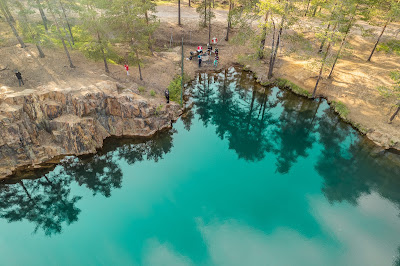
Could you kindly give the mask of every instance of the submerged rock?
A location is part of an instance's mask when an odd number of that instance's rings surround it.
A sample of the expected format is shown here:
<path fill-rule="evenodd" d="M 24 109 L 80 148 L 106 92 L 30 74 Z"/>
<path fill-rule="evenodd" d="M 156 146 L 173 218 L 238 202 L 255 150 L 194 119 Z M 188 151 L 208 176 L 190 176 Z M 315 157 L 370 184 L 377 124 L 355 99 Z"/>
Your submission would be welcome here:
<path fill-rule="evenodd" d="M 179 105 L 173 103 L 161 106 L 159 102 L 146 99 L 130 91 L 125 90 L 118 94 L 117 84 L 110 81 L 105 81 L 92 86 L 65 90 L 52 90 L 44 89 L 40 91 L 26 90 L 20 93 L 13 93 L 3 94 L 0 100 L 0 179 L 10 175 L 19 166 L 36 165 L 48 161 L 57 156 L 64 155 L 79 155 L 93 153 L 102 146 L 105 138 L 112 136 L 150 136 L 160 130 L 171 126 L 171 122 L 177 119 L 182 112 Z"/>

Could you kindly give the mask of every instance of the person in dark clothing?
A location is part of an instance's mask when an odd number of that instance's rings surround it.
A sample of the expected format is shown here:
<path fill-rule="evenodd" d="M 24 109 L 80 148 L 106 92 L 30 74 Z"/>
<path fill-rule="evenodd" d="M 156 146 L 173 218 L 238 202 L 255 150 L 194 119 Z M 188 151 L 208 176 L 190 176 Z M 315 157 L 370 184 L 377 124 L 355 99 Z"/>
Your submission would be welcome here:
<path fill-rule="evenodd" d="M 167 100 L 167 103 L 169 103 L 169 92 L 168 87 L 165 91 L 165 96 Z"/>
<path fill-rule="evenodd" d="M 217 67 L 218 66 L 219 56 L 217 55 L 216 54 L 214 62 L 214 66 Z"/>
<path fill-rule="evenodd" d="M 199 63 L 199 67 L 201 67 L 202 58 L 200 53 L 198 56 Z"/>
<path fill-rule="evenodd" d="M 219 52 L 217 47 L 216 49 L 215 47 L 215 55 L 218 56 L 218 52 Z"/>
<path fill-rule="evenodd" d="M 16 70 L 14 71 L 19 83 L 19 86 L 21 86 L 21 82 L 23 86 L 24 84 L 22 77 L 22 74 L 17 70 Z"/>

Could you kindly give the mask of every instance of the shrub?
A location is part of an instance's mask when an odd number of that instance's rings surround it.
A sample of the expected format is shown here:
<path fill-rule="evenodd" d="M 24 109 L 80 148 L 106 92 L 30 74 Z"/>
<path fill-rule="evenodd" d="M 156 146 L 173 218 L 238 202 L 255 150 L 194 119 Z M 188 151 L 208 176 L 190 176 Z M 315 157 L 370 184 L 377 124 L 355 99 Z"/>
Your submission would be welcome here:
<path fill-rule="evenodd" d="M 339 101 L 332 101 L 332 103 L 331 104 L 335 111 L 344 119 L 346 119 L 347 116 L 350 112 L 346 105 L 343 103 Z"/>
<path fill-rule="evenodd" d="M 390 74 L 390 78 L 392 79 L 393 83 L 394 84 L 390 87 L 382 86 L 377 87 L 377 89 L 382 96 L 386 98 L 393 97 L 397 98 L 396 99 L 400 100 L 400 71 L 392 71 Z"/>
<path fill-rule="evenodd" d="M 161 104 L 155 109 L 154 114 L 157 116 L 160 114 L 163 107 L 163 105 Z"/>
<path fill-rule="evenodd" d="M 153 98 L 156 94 L 154 90 L 151 90 L 150 93 L 150 94 Z"/>
<path fill-rule="evenodd" d="M 145 92 L 145 87 L 141 86 L 139 86 L 138 89 L 139 93 L 141 94 Z"/>
<path fill-rule="evenodd" d="M 175 102 L 180 103 L 181 91 L 181 83 L 182 77 L 178 75 L 170 82 L 168 88 L 170 96 L 170 100 L 174 101 Z M 184 77 L 183 81 L 184 83 L 189 81 L 189 77 L 185 74 L 184 73 Z"/>
<path fill-rule="evenodd" d="M 281 88 L 290 88 L 294 93 L 307 97 L 311 97 L 311 93 L 295 84 L 294 83 L 282 78 L 278 78 L 275 85 Z"/>
<path fill-rule="evenodd" d="M 387 53 L 394 53 L 398 55 L 400 55 L 400 40 L 390 40 L 386 42 L 384 42 L 379 44 L 377 48 L 377 51 L 383 51 Z"/>

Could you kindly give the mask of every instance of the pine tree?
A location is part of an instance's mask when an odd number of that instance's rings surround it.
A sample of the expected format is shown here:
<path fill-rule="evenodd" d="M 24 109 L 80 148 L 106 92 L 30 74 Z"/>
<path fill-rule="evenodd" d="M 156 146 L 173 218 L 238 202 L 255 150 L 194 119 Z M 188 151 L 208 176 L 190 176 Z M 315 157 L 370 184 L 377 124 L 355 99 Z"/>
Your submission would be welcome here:
<path fill-rule="evenodd" d="M 48 31 L 48 27 L 47 25 L 48 23 L 47 18 L 45 14 L 41 3 L 40 0 L 35 0 L 35 3 L 38 9 L 42 19 L 42 21 L 46 31 Z"/>
<path fill-rule="evenodd" d="M 28 38 L 33 40 L 36 46 L 39 53 L 39 58 L 44 58 L 45 56 L 40 44 L 41 40 L 42 33 L 41 33 L 39 28 L 29 21 L 28 16 L 29 14 L 33 14 L 34 12 L 33 11 L 28 9 L 18 0 L 16 0 L 16 4 L 19 11 L 18 15 L 19 15 L 21 23 L 19 24 L 22 29 L 22 34 Z"/>
<path fill-rule="evenodd" d="M 57 28 L 58 36 L 63 44 L 64 50 L 66 54 L 71 68 L 75 68 L 75 67 L 72 62 L 72 60 L 69 53 L 67 46 L 66 46 L 64 37 L 60 29 L 60 26 L 53 10 L 53 8 L 49 0 L 45 0 L 47 4 L 48 8 Z"/>
<path fill-rule="evenodd" d="M 400 1 L 398 0 L 390 0 L 388 1 L 384 0 L 382 1 L 378 1 L 379 7 L 384 7 L 383 12 L 385 12 L 385 15 L 386 19 L 380 34 L 367 60 L 367 61 L 371 61 L 371 59 L 389 23 L 396 21 L 400 19 Z M 387 6 L 389 8 L 385 8 Z"/>
<path fill-rule="evenodd" d="M 110 10 L 109 8 L 108 16 L 110 24 L 121 41 L 129 44 L 130 50 L 127 54 L 127 60 L 132 62 L 138 65 L 140 79 L 143 79 L 141 71 L 141 54 L 150 52 L 149 42 L 151 41 L 149 38 L 158 25 L 154 15 L 151 16 L 147 15 L 155 10 L 155 5 L 149 1 L 146 0 L 145 5 L 142 0 L 115 0 L 112 4 Z"/>
<path fill-rule="evenodd" d="M 86 43 L 82 46 L 81 50 L 90 58 L 97 60 L 103 60 L 106 73 L 109 73 L 109 69 L 107 61 L 109 56 L 115 54 L 110 45 L 110 39 L 107 33 L 110 30 L 108 26 L 107 19 L 105 15 L 104 4 L 104 0 L 82 0 L 82 6 L 85 7 L 80 10 L 80 20 L 82 23 L 82 27 L 84 35 L 86 39 Z"/>
<path fill-rule="evenodd" d="M 26 46 L 19 34 L 14 26 L 10 16 L 9 17 L 9 12 L 7 12 L 8 8 L 7 3 L 5 0 L 0 0 L 0 10 L 3 14 L 6 20 L 13 32 L 15 36 L 19 42 L 21 46 L 21 48 L 25 48 Z"/>

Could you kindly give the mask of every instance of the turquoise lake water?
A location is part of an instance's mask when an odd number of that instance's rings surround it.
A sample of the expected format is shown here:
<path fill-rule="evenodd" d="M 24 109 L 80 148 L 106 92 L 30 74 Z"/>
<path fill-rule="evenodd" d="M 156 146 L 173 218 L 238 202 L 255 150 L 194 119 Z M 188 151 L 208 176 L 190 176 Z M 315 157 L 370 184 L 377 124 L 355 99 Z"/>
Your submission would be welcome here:
<path fill-rule="evenodd" d="M 251 73 L 231 68 L 217 73 L 201 74 L 186 88 L 192 93 L 193 108 L 174 124 L 173 130 L 161 133 L 150 141 L 108 139 L 104 149 L 94 156 L 69 157 L 48 173 L 43 173 L 35 179 L 11 180 L 0 183 L 0 265 L 264 265 L 316 265 L 320 266 L 339 265 L 400 265 L 400 156 L 389 152 L 382 152 L 337 117 L 323 100 L 310 101 L 278 88 L 265 88 L 256 83 Z"/>

